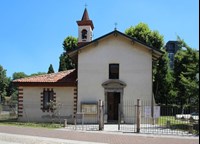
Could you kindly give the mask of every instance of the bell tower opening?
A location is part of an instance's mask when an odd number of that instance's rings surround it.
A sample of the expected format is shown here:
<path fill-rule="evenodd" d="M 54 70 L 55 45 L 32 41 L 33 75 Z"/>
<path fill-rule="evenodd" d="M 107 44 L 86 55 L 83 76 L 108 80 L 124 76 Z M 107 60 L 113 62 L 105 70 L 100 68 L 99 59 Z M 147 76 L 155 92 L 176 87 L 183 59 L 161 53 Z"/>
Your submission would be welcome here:
<path fill-rule="evenodd" d="M 85 8 L 82 18 L 80 21 L 77 21 L 78 27 L 78 46 L 80 46 L 81 45 L 92 41 L 92 37 L 94 26 L 92 20 L 90 20 L 88 13 L 87 8 Z"/>
<path fill-rule="evenodd" d="M 81 33 L 82 33 L 82 41 L 86 41 L 87 39 L 87 30 L 85 29 L 83 29 Z"/>

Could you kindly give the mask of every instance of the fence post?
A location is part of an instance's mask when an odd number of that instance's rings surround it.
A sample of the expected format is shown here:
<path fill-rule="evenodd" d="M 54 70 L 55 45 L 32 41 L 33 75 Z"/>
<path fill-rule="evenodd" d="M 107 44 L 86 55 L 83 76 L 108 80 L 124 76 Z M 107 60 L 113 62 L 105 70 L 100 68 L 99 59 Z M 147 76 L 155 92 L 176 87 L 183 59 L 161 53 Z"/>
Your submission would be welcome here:
<path fill-rule="evenodd" d="M 155 125 L 154 114 L 154 95 L 152 94 L 151 107 L 151 113 L 152 121 L 152 125 Z"/>
<path fill-rule="evenodd" d="M 67 119 L 64 119 L 64 128 L 68 127 L 67 126 Z"/>
<path fill-rule="evenodd" d="M 104 128 L 104 114 L 103 105 L 103 101 L 101 100 L 100 99 L 98 103 L 99 113 L 99 130 L 103 130 Z"/>
<path fill-rule="evenodd" d="M 81 120 L 82 130 L 84 130 L 84 112 L 81 112 L 80 114 Z"/>
<path fill-rule="evenodd" d="M 75 114 L 74 119 L 75 130 L 77 130 L 77 114 Z"/>
<path fill-rule="evenodd" d="M 118 109 L 118 130 L 120 130 L 121 118 L 121 104 L 119 102 Z"/>
<path fill-rule="evenodd" d="M 140 99 L 137 99 L 137 133 L 140 133 L 140 129 L 141 117 L 141 113 L 140 106 L 141 108 L 141 103 Z"/>

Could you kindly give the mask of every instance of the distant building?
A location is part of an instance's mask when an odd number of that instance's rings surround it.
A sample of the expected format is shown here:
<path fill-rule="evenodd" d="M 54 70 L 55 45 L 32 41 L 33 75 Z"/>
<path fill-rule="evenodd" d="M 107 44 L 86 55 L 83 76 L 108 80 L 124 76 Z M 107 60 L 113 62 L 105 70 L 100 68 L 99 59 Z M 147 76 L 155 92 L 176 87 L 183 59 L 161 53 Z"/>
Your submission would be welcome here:
<path fill-rule="evenodd" d="M 168 52 L 168 56 L 170 60 L 170 68 L 173 69 L 174 67 L 174 56 L 178 50 L 179 49 L 178 42 L 179 41 L 169 41 L 167 42 L 165 47 L 167 52 Z"/>

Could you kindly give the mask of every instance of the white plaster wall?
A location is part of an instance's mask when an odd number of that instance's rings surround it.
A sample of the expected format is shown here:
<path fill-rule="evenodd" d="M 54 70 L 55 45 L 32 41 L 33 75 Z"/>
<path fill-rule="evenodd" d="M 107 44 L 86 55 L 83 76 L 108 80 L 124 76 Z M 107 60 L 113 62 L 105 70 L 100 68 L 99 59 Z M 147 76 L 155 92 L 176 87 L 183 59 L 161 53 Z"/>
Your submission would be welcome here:
<path fill-rule="evenodd" d="M 41 109 L 41 92 L 43 92 L 43 87 L 28 87 L 23 87 L 23 117 L 19 118 L 20 121 L 46 121 L 46 120 L 42 118 L 41 119 L 42 115 L 46 115 L 49 113 L 47 112 L 43 112 Z M 62 104 L 62 109 L 60 110 L 61 114 L 61 116 L 68 116 L 73 114 L 73 93 L 74 88 L 72 87 L 44 87 L 45 88 L 53 88 L 53 89 L 56 94 L 56 102 L 58 102 Z"/>
<path fill-rule="evenodd" d="M 124 102 L 132 101 L 134 100 L 136 104 L 137 97 L 143 99 L 150 101 L 152 93 L 152 56 L 150 51 L 142 46 L 136 43 L 132 44 L 131 41 L 119 35 L 116 37 L 112 35 L 87 48 L 80 50 L 78 58 L 78 105 L 79 103 L 78 111 L 80 111 L 80 102 L 90 102 L 97 101 L 100 99 L 104 100 L 105 96 L 104 89 L 101 84 L 109 79 L 109 63 L 119 63 L 120 67 L 119 79 L 126 83 L 128 85 L 124 89 L 124 97 L 123 95 Z"/>

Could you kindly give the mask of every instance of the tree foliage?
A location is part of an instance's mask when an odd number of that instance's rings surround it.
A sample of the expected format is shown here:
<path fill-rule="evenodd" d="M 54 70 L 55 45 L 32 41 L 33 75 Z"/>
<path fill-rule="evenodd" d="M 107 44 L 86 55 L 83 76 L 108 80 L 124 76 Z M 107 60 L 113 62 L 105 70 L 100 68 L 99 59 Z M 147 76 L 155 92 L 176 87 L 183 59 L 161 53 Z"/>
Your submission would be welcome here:
<path fill-rule="evenodd" d="M 46 74 L 46 72 L 36 72 L 38 73 L 34 73 L 28 76 L 28 77 L 41 75 Z"/>
<path fill-rule="evenodd" d="M 13 77 L 12 75 L 13 80 L 19 79 L 22 78 L 28 77 L 28 75 L 23 72 L 17 72 L 13 73 Z"/>
<path fill-rule="evenodd" d="M 58 71 L 63 71 L 67 70 L 65 59 L 65 55 L 66 54 L 62 53 L 59 58 L 60 59 L 59 63 L 59 67 Z"/>
<path fill-rule="evenodd" d="M 173 84 L 173 80 L 172 72 L 169 66 L 169 62 L 168 53 L 164 50 L 163 49 L 164 54 L 163 55 L 159 60 L 156 67 L 156 72 L 154 78 L 153 89 L 156 102 L 159 103 L 166 104 L 170 102 L 174 99 Z"/>
<path fill-rule="evenodd" d="M 1 101 L 7 94 L 6 90 L 8 85 L 9 80 L 8 79 L 6 76 L 6 71 L 0 64 L 0 103 Z"/>
<path fill-rule="evenodd" d="M 158 31 L 156 31 L 150 30 L 150 29 L 147 24 L 143 23 L 139 23 L 139 24 L 134 27 L 135 26 L 132 26 L 125 31 L 125 35 L 126 34 L 144 43 L 157 49 L 161 49 L 163 47 L 164 43 L 164 39 L 162 35 L 160 35 Z"/>
<path fill-rule="evenodd" d="M 66 53 L 76 48 L 78 43 L 78 39 L 71 36 L 69 36 L 66 38 L 65 39 L 63 43 L 63 47 L 64 51 L 60 56 L 59 67 L 58 71 L 62 71 L 75 68 L 75 65 L 72 60 Z"/>
<path fill-rule="evenodd" d="M 195 50 L 191 48 L 182 40 L 178 37 L 179 42 L 182 47 L 182 49 L 177 52 L 175 56 L 174 67 L 174 74 L 175 80 L 174 85 L 177 92 L 177 96 L 176 98 L 177 100 L 182 106 L 188 104 L 186 105 L 193 104 L 197 104 L 199 100 L 199 86 L 198 88 L 199 83 L 196 77 L 197 73 L 199 73 L 199 55 L 196 50 Z"/>
<path fill-rule="evenodd" d="M 54 73 L 53 65 L 51 63 L 48 69 L 48 74 L 53 73 Z"/>
<path fill-rule="evenodd" d="M 67 36 L 69 37 L 66 37 L 63 43 L 63 48 L 65 52 L 71 51 L 72 50 L 77 47 L 78 41 L 78 39 L 72 36 Z"/>

